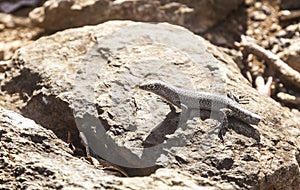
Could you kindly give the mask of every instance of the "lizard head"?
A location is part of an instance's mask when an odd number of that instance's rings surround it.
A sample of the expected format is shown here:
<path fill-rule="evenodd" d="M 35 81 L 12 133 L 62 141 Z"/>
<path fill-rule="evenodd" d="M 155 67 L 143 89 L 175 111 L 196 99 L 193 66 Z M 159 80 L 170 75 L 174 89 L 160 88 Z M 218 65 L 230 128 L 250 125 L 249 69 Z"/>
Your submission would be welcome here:
<path fill-rule="evenodd" d="M 163 86 L 167 85 L 161 81 L 157 80 L 152 80 L 150 81 L 149 81 L 142 83 L 139 85 L 137 86 L 141 89 L 152 92 L 159 92 Z"/>
<path fill-rule="evenodd" d="M 177 88 L 171 85 L 158 80 L 150 80 L 152 81 L 145 82 L 137 86 L 140 88 L 140 89 L 148 91 L 160 96 L 164 99 L 173 104 L 179 107 L 181 106 L 180 102 L 180 98 L 177 92 Z"/>

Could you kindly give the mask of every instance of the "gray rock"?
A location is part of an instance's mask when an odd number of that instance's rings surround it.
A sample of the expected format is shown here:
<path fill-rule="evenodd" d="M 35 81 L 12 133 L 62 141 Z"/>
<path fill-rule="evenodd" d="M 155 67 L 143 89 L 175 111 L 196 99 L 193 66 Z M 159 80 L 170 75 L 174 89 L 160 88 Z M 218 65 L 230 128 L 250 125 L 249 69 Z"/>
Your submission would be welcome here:
<path fill-rule="evenodd" d="M 109 20 L 129 20 L 151 22 L 167 22 L 179 25 L 184 26 L 196 33 L 205 31 L 217 23 L 225 19 L 226 17 L 231 11 L 236 9 L 244 1 L 240 0 L 229 0 L 225 1 L 219 0 L 212 1 L 208 0 L 204 0 L 200 1 L 196 0 L 173 1 L 157 0 L 148 1 L 144 0 L 133 1 L 129 0 L 91 0 L 87 1 L 77 0 L 48 0 L 43 6 L 32 11 L 30 14 L 32 21 L 42 27 L 49 30 L 59 30 L 87 25 L 102 23 Z"/>
<path fill-rule="evenodd" d="M 0 157 L 0 167 L 1 171 L 0 175 L 0 189 L 123 189 L 155 189 L 159 188 L 168 189 L 174 188 L 183 189 L 207 189 L 211 190 L 232 189 L 231 185 L 223 186 L 204 178 L 196 177 L 182 171 L 170 169 L 158 169 L 155 174 L 147 177 L 131 178 L 120 178 L 106 174 L 101 170 L 97 169 L 81 159 L 72 156 L 67 144 L 56 137 L 53 132 L 38 125 L 33 121 L 22 116 L 14 112 L 0 108 Z"/>
<path fill-rule="evenodd" d="M 67 30 L 38 40 L 18 50 L 12 61 L 16 66 L 8 75 L 7 81 L 2 86 L 2 90 L 12 94 L 18 93 L 25 103 L 21 110 L 23 114 L 49 129 L 53 130 L 58 137 L 66 141 L 66 131 L 71 131 L 74 136 L 78 136 L 78 130 L 86 135 L 91 148 L 104 159 L 121 166 L 131 175 L 148 175 L 160 167 L 179 170 L 214 181 L 221 185 L 221 189 L 271 189 L 298 189 L 299 185 L 299 122 L 299 112 L 293 113 L 282 107 L 272 99 L 260 96 L 244 79 L 232 59 L 220 49 L 185 29 L 165 23 L 159 24 L 150 24 L 125 21 L 112 21 L 99 25 Z M 172 109 L 163 101 L 155 95 L 136 89 L 136 84 L 149 79 L 159 79 L 183 88 L 204 90 L 216 93 L 235 91 L 239 94 L 247 94 L 251 100 L 249 105 L 244 105 L 248 109 L 262 116 L 263 120 L 258 126 L 247 125 L 234 119 L 230 119 L 230 130 L 225 136 L 225 144 L 221 143 L 217 136 L 216 119 L 198 118 L 210 113 L 194 111 L 186 123 L 182 121 L 178 110 Z M 153 177 L 155 185 L 161 179 Z"/>
<path fill-rule="evenodd" d="M 0 177 L 1 183 L 1 188 L 14 189 L 32 188 L 37 189 L 42 189 L 46 188 L 53 189 L 61 189 L 66 186 L 71 187 L 92 188 L 94 185 L 94 181 L 104 176 L 103 172 L 97 170 L 88 164 L 79 159 L 72 156 L 71 151 L 67 148 L 67 144 L 56 137 L 53 132 L 42 127 L 31 120 L 23 117 L 17 113 L 0 108 L 0 116 L 1 120 L 0 131 L 0 139 L 1 159 L 0 163 L 1 171 Z"/>

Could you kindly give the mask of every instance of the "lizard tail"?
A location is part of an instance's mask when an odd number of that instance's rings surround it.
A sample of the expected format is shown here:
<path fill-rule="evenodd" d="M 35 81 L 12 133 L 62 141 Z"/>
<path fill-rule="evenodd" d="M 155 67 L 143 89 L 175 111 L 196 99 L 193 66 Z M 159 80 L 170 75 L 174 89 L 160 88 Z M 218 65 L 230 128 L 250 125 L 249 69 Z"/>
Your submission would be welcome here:
<path fill-rule="evenodd" d="M 237 109 L 235 113 L 236 113 L 236 118 L 238 118 L 243 121 L 249 124 L 253 124 L 256 125 L 263 119 L 260 116 L 247 110 L 243 108 L 241 108 Z"/>
<path fill-rule="evenodd" d="M 256 125 L 260 122 L 262 118 L 258 115 L 251 112 L 247 110 L 244 110 L 248 113 L 245 113 L 244 117 L 241 117 L 243 121 L 249 124 L 253 124 Z"/>

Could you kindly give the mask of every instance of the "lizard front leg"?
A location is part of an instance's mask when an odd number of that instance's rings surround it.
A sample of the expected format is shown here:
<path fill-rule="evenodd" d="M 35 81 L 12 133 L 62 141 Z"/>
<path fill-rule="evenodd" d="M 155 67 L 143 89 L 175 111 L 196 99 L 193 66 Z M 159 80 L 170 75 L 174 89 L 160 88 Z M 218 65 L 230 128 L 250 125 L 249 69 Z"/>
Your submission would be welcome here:
<path fill-rule="evenodd" d="M 219 119 L 217 119 L 221 122 L 220 123 L 218 127 L 219 127 L 219 130 L 218 137 L 222 140 L 220 141 L 224 142 L 223 136 L 225 135 L 227 130 L 228 130 L 228 120 L 227 116 L 231 115 L 232 111 L 231 109 L 227 108 L 221 108 L 219 111 Z"/>

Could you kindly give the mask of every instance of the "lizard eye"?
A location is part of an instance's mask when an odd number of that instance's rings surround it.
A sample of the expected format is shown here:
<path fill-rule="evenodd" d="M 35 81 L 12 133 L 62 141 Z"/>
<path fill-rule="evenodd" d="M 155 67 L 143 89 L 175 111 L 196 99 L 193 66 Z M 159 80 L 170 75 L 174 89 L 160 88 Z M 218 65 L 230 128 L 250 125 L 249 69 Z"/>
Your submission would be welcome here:
<path fill-rule="evenodd" d="M 148 84 L 148 88 L 151 90 L 157 90 L 158 89 L 158 85 L 154 84 L 150 84 L 149 86 Z"/>

